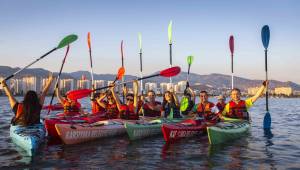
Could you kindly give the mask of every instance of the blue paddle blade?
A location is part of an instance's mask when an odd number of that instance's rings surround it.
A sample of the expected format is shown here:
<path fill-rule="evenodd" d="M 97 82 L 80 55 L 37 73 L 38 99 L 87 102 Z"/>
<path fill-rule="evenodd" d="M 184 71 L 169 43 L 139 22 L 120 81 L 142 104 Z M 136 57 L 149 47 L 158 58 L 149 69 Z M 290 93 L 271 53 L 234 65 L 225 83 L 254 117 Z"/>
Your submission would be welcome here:
<path fill-rule="evenodd" d="M 263 128 L 266 129 L 270 129 L 271 127 L 271 117 L 269 112 L 267 112 L 264 117 L 263 124 Z"/>
<path fill-rule="evenodd" d="M 263 27 L 261 33 L 262 42 L 265 49 L 267 49 L 269 44 L 270 36 L 270 32 L 269 27 L 270 26 L 266 25 L 264 26 Z"/>

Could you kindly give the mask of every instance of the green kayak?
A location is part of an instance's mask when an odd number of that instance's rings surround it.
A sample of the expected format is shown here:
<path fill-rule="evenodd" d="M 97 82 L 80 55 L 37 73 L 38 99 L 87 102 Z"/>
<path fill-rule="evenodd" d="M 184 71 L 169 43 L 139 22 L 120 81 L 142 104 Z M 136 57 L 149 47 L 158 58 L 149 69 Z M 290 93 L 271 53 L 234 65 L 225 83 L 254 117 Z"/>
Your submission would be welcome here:
<path fill-rule="evenodd" d="M 162 118 L 164 119 L 156 119 L 148 122 L 138 123 L 125 123 L 125 127 L 130 140 L 135 140 L 139 139 L 156 135 L 162 134 L 162 132 L 161 127 L 163 123 L 177 123 L 183 120 L 184 119 L 168 119 Z"/>
<path fill-rule="evenodd" d="M 240 138 L 247 133 L 250 128 L 250 124 L 248 121 L 238 120 L 225 120 L 227 121 L 217 123 L 216 125 L 207 127 L 207 132 L 210 145 L 211 144 L 217 144 L 224 143 L 224 142 Z"/>

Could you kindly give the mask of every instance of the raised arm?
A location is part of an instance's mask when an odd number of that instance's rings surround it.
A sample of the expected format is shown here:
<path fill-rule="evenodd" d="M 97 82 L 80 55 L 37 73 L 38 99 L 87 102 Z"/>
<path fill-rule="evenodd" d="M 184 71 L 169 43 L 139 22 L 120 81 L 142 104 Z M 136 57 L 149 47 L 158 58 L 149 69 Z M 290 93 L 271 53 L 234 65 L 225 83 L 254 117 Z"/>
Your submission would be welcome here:
<path fill-rule="evenodd" d="M 263 94 L 265 90 L 268 85 L 269 82 L 268 81 L 264 81 L 262 85 L 255 95 L 252 97 L 251 98 L 253 104 L 262 94 Z"/>
<path fill-rule="evenodd" d="M 137 111 L 138 105 L 137 107 L 138 103 L 138 82 L 136 79 L 133 83 L 133 87 L 134 99 L 134 113 L 137 113 Z"/>
<path fill-rule="evenodd" d="M 190 92 L 192 101 L 195 103 L 195 100 L 196 96 L 194 91 L 189 87 L 188 89 Z"/>
<path fill-rule="evenodd" d="M 18 102 L 12 94 L 9 88 L 8 88 L 5 80 L 3 80 L 2 79 L 1 84 L 3 88 L 3 89 L 8 97 L 11 108 L 13 108 L 16 103 Z"/>
<path fill-rule="evenodd" d="M 39 99 L 40 104 L 43 105 L 44 103 L 45 98 L 47 94 L 53 80 L 53 76 L 52 73 L 50 73 L 48 78 L 47 81 L 46 86 L 45 86 Z"/>
<path fill-rule="evenodd" d="M 59 88 L 56 88 L 56 93 L 58 101 L 63 105 L 64 103 L 64 99 L 65 101 L 64 97 L 61 96 L 59 92 Z"/>
<path fill-rule="evenodd" d="M 115 101 L 118 109 L 120 113 L 121 111 L 121 104 L 120 100 L 118 96 L 116 96 L 116 94 L 114 90 L 115 85 L 113 84 L 111 84 L 110 90 Z"/>

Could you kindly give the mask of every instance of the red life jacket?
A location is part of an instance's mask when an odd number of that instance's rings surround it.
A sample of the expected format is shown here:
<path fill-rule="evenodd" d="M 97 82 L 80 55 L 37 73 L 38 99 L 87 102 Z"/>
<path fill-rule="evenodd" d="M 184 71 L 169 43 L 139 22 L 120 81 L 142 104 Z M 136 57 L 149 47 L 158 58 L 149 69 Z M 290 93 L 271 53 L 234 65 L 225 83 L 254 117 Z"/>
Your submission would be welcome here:
<path fill-rule="evenodd" d="M 197 113 L 199 116 L 203 116 L 205 120 L 211 120 L 215 115 L 216 114 L 211 112 L 211 107 L 212 109 L 215 105 L 213 103 L 209 102 L 207 102 L 204 107 L 203 103 L 202 105 L 200 102 L 197 106 Z"/>
<path fill-rule="evenodd" d="M 237 103 L 233 102 L 235 101 L 230 101 L 229 104 L 229 111 L 226 116 L 231 118 L 235 118 L 249 120 L 249 114 L 247 110 L 245 101 L 243 100 L 241 100 Z"/>
<path fill-rule="evenodd" d="M 134 105 L 132 104 L 128 105 L 122 105 L 121 108 L 121 113 L 120 117 L 123 119 L 131 120 L 135 120 L 139 119 L 138 113 L 135 113 L 134 109 Z"/>
<path fill-rule="evenodd" d="M 226 105 L 227 104 L 218 102 L 216 105 L 220 112 L 222 112 L 224 109 Z"/>
<path fill-rule="evenodd" d="M 64 114 L 68 116 L 72 116 L 80 114 L 80 112 L 81 104 L 79 102 L 75 101 L 69 101 L 65 100 L 63 104 L 64 108 Z"/>
<path fill-rule="evenodd" d="M 158 111 L 150 109 L 149 104 L 150 103 L 146 103 L 143 105 L 144 115 L 144 116 L 153 117 L 161 116 L 161 112 L 160 110 Z M 157 101 L 155 101 L 154 106 L 155 108 L 157 105 L 161 105 L 161 103 Z"/>
<path fill-rule="evenodd" d="M 95 114 L 97 114 L 102 113 L 106 110 L 98 104 L 96 100 L 92 100 L 94 101 L 91 101 L 92 109 L 92 113 Z"/>
<path fill-rule="evenodd" d="M 106 114 L 107 118 L 111 119 L 115 119 L 119 117 L 119 112 L 116 104 L 114 103 L 112 104 L 106 103 Z"/>

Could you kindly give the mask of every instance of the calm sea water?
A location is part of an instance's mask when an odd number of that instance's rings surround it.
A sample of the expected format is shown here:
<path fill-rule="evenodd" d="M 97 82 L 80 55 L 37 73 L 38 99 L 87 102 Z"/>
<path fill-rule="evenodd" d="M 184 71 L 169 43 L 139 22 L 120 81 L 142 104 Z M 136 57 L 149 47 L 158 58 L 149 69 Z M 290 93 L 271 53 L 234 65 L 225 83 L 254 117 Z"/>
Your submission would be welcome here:
<path fill-rule="evenodd" d="M 130 142 L 126 136 L 122 136 L 113 138 L 102 139 L 82 144 L 68 146 L 48 140 L 42 145 L 38 153 L 34 157 L 29 157 L 19 148 L 14 145 L 9 136 L 9 131 L 10 121 L 12 114 L 8 101 L 6 97 L 0 97 L 0 169 L 24 169 L 28 168 L 45 169 L 81 169 L 86 168 L 91 169 L 95 168 L 100 169 L 192 169 L 300 169 L 300 99 L 281 99 L 270 98 L 270 111 L 272 118 L 272 126 L 271 133 L 264 133 L 262 126 L 263 117 L 265 113 L 265 99 L 260 99 L 250 111 L 252 118 L 252 127 L 251 131 L 245 138 L 221 145 L 213 146 L 209 146 L 207 136 L 200 136 L 182 140 L 172 144 L 167 145 L 161 136 Z M 83 105 L 89 109 L 89 104 L 88 100 L 82 100 Z"/>

